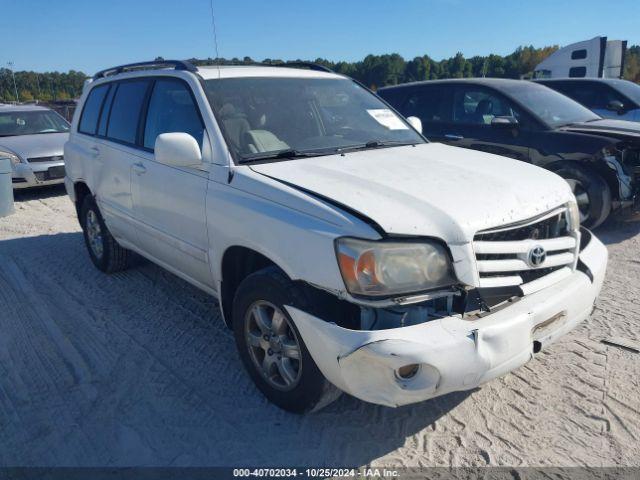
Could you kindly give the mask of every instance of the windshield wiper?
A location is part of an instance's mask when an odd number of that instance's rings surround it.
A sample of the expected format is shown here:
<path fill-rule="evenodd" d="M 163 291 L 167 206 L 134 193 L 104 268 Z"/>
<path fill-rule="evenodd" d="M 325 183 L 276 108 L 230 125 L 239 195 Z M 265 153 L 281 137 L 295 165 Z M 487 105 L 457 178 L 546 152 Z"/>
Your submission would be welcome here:
<path fill-rule="evenodd" d="M 365 143 L 342 147 L 337 148 L 335 152 L 341 153 L 347 151 L 359 150 L 379 148 L 395 146 L 400 146 L 415 145 L 416 142 L 390 141 L 372 140 Z"/>
<path fill-rule="evenodd" d="M 315 157 L 330 154 L 326 152 L 308 151 L 302 151 L 294 149 L 286 149 L 278 151 L 244 157 L 238 160 L 238 163 L 243 164 L 266 160 L 281 159 L 291 159 L 300 158 Z"/>

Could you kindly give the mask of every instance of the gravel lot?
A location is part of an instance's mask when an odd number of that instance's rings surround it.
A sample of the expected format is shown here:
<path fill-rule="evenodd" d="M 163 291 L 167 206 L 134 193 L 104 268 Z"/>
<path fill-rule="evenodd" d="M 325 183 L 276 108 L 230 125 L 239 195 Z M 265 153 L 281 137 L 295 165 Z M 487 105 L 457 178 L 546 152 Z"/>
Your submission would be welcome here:
<path fill-rule="evenodd" d="M 304 417 L 284 413 L 263 399 L 241 367 L 230 332 L 223 326 L 215 300 L 149 262 L 110 277 L 96 271 L 88 258 L 72 205 L 61 187 L 16 194 L 16 214 L 0 221 L 0 466 L 256 465 L 395 466 L 545 465 L 640 466 L 640 354 L 604 344 L 600 340 L 621 337 L 640 344 L 640 220 L 611 222 L 595 233 L 609 245 L 610 263 L 603 291 L 593 317 L 521 369 L 472 392 L 455 393 L 416 405 L 393 409 L 367 404 L 345 395 L 322 412 Z"/>

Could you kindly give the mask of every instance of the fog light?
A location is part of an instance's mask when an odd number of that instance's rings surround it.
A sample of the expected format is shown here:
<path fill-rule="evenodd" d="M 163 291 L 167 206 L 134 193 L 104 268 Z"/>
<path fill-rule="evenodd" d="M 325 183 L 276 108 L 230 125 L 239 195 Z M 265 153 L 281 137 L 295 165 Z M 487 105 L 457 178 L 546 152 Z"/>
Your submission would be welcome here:
<path fill-rule="evenodd" d="M 410 364 L 401 367 L 395 371 L 396 375 L 399 379 L 405 380 L 413 378 L 417 373 L 419 369 L 419 364 Z"/>

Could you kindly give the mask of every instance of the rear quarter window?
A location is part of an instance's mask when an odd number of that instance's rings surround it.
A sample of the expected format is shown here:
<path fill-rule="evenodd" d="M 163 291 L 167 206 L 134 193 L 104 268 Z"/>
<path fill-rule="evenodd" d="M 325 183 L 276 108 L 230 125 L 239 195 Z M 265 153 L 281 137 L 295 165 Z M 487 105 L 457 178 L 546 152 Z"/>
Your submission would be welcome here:
<path fill-rule="evenodd" d="M 85 102 L 78 128 L 79 132 L 91 135 L 95 135 L 97 126 L 98 119 L 103 101 L 110 85 L 100 85 L 91 90 Z"/>

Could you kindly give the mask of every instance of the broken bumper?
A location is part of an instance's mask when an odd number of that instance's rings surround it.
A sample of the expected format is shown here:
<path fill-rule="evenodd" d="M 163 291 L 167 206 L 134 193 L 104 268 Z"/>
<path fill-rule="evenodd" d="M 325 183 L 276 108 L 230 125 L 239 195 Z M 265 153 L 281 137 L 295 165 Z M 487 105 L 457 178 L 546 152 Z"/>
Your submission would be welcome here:
<path fill-rule="evenodd" d="M 608 257 L 606 247 L 592 235 L 590 243 L 580 252 L 580 259 L 587 268 L 587 273 L 577 270 L 568 277 L 552 286 L 526 296 L 509 306 L 476 320 L 465 320 L 454 316 L 401 328 L 373 331 L 359 331 L 346 329 L 320 319 L 293 307 L 287 307 L 310 353 L 326 378 L 342 390 L 365 401 L 390 406 L 397 406 L 417 402 L 454 391 L 468 390 L 508 372 L 524 364 L 533 357 L 534 340 L 544 348 L 569 331 L 589 316 L 602 285 Z M 403 379 L 396 375 L 397 368 L 414 363 L 420 366 L 416 374 L 410 379 Z"/>

